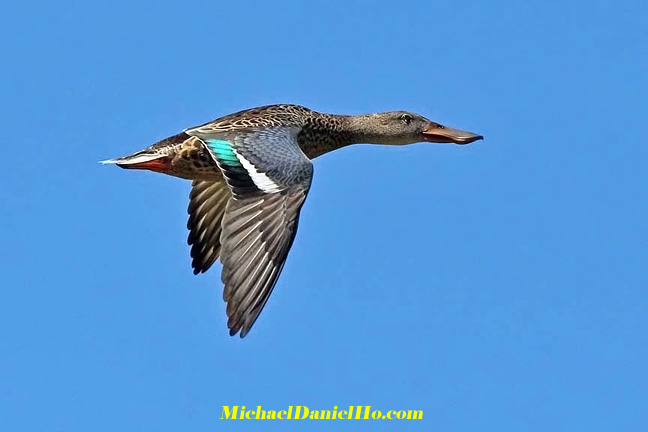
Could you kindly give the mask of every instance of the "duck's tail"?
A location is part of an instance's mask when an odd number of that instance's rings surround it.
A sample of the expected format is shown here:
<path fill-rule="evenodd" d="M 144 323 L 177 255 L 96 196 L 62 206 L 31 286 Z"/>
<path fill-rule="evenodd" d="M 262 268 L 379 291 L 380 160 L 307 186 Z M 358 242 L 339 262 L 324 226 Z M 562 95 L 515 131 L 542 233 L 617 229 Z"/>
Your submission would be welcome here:
<path fill-rule="evenodd" d="M 122 168 L 129 169 L 142 169 L 165 173 L 169 172 L 173 160 L 181 146 L 191 137 L 183 132 L 176 135 L 169 137 L 158 142 L 149 147 L 130 155 L 101 161 L 102 164 L 114 164 Z"/>
<path fill-rule="evenodd" d="M 166 172 L 170 166 L 171 158 L 168 154 L 157 151 L 152 151 L 147 149 L 127 156 L 105 160 L 100 162 L 102 164 L 114 164 L 122 168 L 129 169 L 142 169 L 160 172 Z"/>

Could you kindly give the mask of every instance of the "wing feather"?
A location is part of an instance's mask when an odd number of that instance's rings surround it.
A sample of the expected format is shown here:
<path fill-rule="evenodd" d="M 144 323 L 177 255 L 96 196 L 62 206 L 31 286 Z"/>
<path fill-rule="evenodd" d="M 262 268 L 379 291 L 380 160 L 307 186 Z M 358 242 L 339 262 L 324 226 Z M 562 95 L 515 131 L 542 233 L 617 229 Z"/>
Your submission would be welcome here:
<path fill-rule="evenodd" d="M 203 139 L 222 172 L 232 195 L 226 204 L 220 225 L 219 257 L 223 265 L 221 279 L 224 284 L 223 297 L 227 304 L 228 325 L 231 336 L 239 333 L 242 338 L 248 333 L 264 307 L 275 286 L 295 237 L 298 224 L 299 213 L 309 190 L 312 177 L 312 165 L 309 159 L 303 154 L 296 141 L 297 127 L 292 127 L 217 133 L 197 129 L 186 131 Z M 211 210 L 203 210 L 207 205 L 194 204 L 197 220 L 202 222 L 202 226 L 211 227 Z M 205 236 L 209 239 L 216 229 L 211 229 Z M 197 190 L 196 197 L 202 197 L 205 191 Z M 213 258 L 214 252 L 209 252 L 209 259 Z"/>
<path fill-rule="evenodd" d="M 223 266 L 222 280 L 225 286 L 224 299 L 227 303 L 228 326 L 232 335 L 240 332 L 241 338 L 247 334 L 258 316 L 275 286 L 279 275 L 295 236 L 300 209 L 306 197 L 306 191 L 297 189 L 245 199 L 233 199 L 229 202 L 223 221 L 223 231 L 221 235 L 222 250 L 221 259 Z M 237 229 L 231 230 L 234 225 L 229 219 L 241 217 L 236 207 L 250 205 L 250 201 L 254 201 L 263 208 L 260 213 L 248 214 L 249 219 L 243 222 L 235 219 Z M 243 225 L 246 229 L 240 230 Z"/>
<path fill-rule="evenodd" d="M 188 243 L 191 247 L 192 266 L 195 274 L 206 272 L 218 258 L 221 250 L 220 236 L 221 232 L 221 223 L 227 203 L 231 196 L 229 188 L 225 182 L 193 181 L 188 209 L 189 217 L 187 225 L 189 230 Z"/>

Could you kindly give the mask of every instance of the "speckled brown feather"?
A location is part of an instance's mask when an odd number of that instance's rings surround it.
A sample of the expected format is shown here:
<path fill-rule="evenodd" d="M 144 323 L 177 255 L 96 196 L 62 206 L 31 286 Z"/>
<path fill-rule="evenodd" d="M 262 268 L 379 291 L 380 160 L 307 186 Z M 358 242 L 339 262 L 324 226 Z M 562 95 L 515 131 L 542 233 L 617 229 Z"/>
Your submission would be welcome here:
<path fill-rule="evenodd" d="M 198 131 L 205 134 L 214 133 L 244 131 L 254 129 L 264 129 L 276 127 L 297 127 L 301 129 L 297 137 L 299 146 L 306 156 L 310 159 L 352 143 L 353 134 L 345 130 L 343 120 L 347 116 L 342 116 L 320 113 L 298 105 L 283 104 L 259 107 L 234 113 L 205 124 L 186 130 L 190 131 Z"/>

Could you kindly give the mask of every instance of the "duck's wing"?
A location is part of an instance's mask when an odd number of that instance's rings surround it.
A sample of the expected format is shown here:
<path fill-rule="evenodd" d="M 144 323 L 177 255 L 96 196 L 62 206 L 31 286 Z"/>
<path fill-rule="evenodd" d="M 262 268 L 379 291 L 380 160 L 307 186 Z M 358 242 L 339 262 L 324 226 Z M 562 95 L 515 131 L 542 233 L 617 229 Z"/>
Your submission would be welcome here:
<path fill-rule="evenodd" d="M 228 326 L 231 336 L 239 332 L 242 338 L 247 334 L 264 307 L 276 283 L 296 234 L 300 210 L 310 187 L 313 170 L 312 164 L 298 146 L 296 139 L 299 127 L 275 127 L 270 129 L 246 130 L 213 133 L 213 130 L 189 129 L 187 133 L 197 136 L 204 141 L 216 160 L 232 193 L 232 197 L 227 203 L 222 221 L 220 260 L 223 264 L 222 279 L 224 286 L 224 299 L 227 303 Z"/>
<path fill-rule="evenodd" d="M 191 247 L 192 266 L 194 274 L 205 273 L 218 258 L 221 250 L 220 236 L 222 231 L 221 225 L 227 202 L 232 195 L 225 181 L 193 181 L 188 209 L 189 217 L 187 226 L 189 230 L 188 243 Z"/>

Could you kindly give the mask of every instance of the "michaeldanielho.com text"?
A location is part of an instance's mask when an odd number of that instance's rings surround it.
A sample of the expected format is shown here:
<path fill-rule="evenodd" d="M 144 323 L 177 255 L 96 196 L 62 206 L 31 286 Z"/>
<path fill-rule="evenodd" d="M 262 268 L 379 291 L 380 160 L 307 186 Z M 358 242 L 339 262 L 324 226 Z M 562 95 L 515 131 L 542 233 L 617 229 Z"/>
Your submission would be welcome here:
<path fill-rule="evenodd" d="M 323 419 L 338 420 L 356 420 L 379 419 L 392 420 L 396 419 L 403 420 L 419 420 L 423 419 L 423 410 L 393 410 L 383 411 L 374 409 L 370 406 L 350 406 L 344 410 L 339 410 L 337 406 L 334 406 L 333 410 L 318 410 L 303 406 L 289 406 L 287 410 L 264 410 L 261 406 L 257 406 L 256 409 L 248 409 L 244 406 L 223 406 L 221 419 L 228 420 L 271 420 L 275 419 L 280 420 Z"/>

